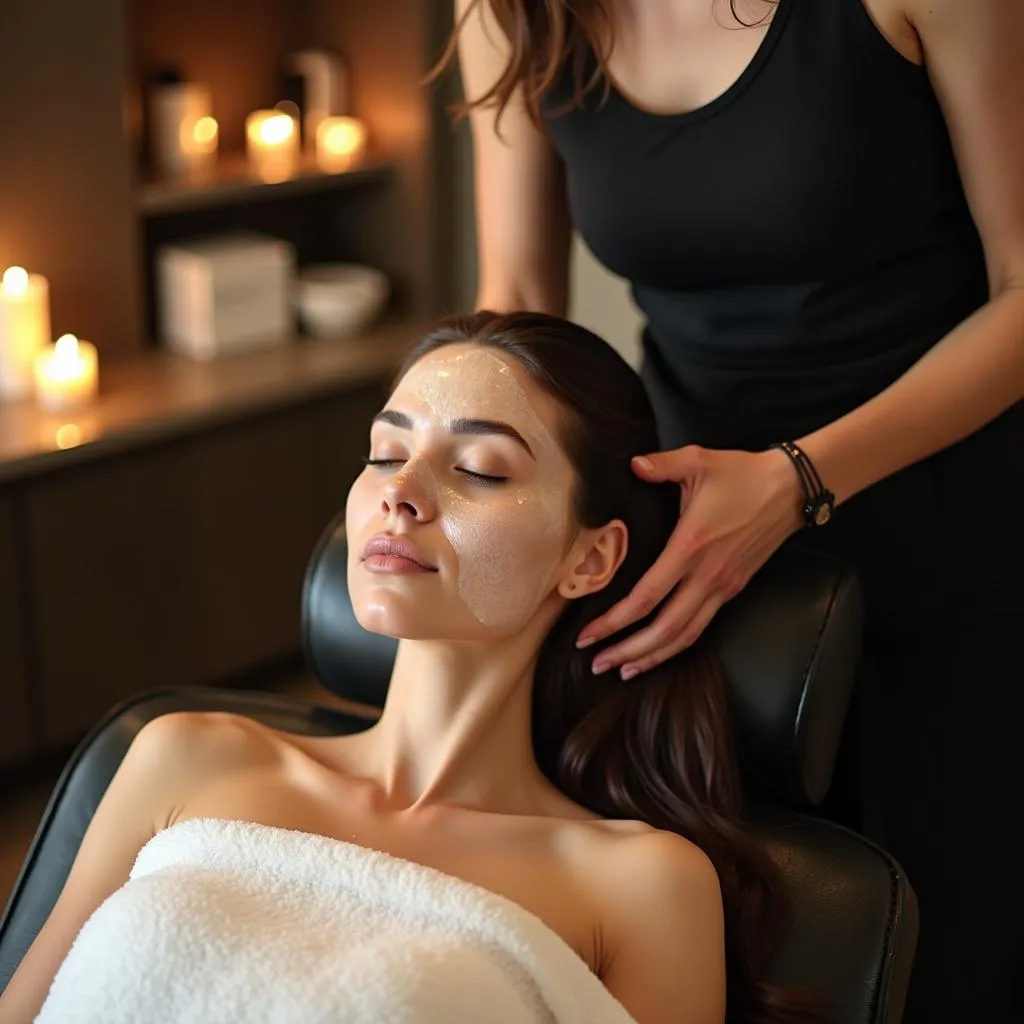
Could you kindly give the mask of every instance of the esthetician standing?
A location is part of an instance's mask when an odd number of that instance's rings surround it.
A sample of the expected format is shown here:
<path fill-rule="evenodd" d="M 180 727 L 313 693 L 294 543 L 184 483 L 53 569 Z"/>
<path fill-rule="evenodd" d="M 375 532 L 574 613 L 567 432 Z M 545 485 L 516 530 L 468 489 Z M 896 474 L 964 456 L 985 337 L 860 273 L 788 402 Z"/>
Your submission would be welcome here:
<path fill-rule="evenodd" d="M 605 636 L 634 621 L 678 584 L 674 596 L 651 628 L 610 651 L 608 668 L 629 677 L 688 645 L 777 548 L 793 536 L 851 558 L 861 570 L 869 601 L 868 639 L 854 742 L 861 804 L 856 822 L 901 859 L 922 901 L 922 933 L 907 1022 L 1009 1020 L 1022 997 L 1024 910 L 1017 830 L 1024 703 L 1024 149 L 1024 2 L 1009 0 L 552 0 L 459 0 L 461 72 L 468 100 L 509 100 L 496 133 L 494 104 L 472 109 L 481 279 L 478 307 L 566 313 L 570 227 L 574 224 L 598 258 L 629 281 L 646 320 L 644 376 L 659 415 L 664 447 L 639 474 L 680 481 L 686 497 L 677 534 L 645 583 L 584 635 Z"/>

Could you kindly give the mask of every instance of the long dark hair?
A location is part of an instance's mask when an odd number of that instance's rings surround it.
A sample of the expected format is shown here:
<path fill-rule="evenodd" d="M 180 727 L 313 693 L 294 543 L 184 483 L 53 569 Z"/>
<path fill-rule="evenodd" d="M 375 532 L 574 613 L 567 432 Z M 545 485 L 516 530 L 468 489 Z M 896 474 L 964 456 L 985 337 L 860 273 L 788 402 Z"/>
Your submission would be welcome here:
<path fill-rule="evenodd" d="M 496 350 L 516 360 L 528 376 L 555 398 L 564 410 L 560 441 L 575 470 L 574 513 L 579 524 L 593 529 L 620 518 L 628 528 L 628 553 L 610 584 L 598 593 L 571 602 L 543 643 L 535 676 L 532 717 L 534 752 L 545 775 L 571 799 L 607 818 L 637 820 L 682 835 L 702 849 L 717 869 L 725 907 L 728 1020 L 731 1024 L 793 1024 L 824 1019 L 807 995 L 771 987 L 763 978 L 787 921 L 787 899 L 773 862 L 742 826 L 742 797 L 720 667 L 706 639 L 627 684 L 611 673 L 595 678 L 588 668 L 600 646 L 579 652 L 574 641 L 585 625 L 626 596 L 664 548 L 679 515 L 679 486 L 643 483 L 630 469 L 630 458 L 659 448 L 654 415 L 639 377 L 612 347 L 586 329 L 560 318 L 539 314 L 484 312 L 442 319 L 409 353 L 400 376 L 423 356 L 446 345 L 467 343 Z"/>
<path fill-rule="evenodd" d="M 567 67 L 571 69 L 573 87 L 569 107 L 578 106 L 592 90 L 601 87 L 606 95 L 610 83 L 608 64 L 614 39 L 612 0 L 472 0 L 428 80 L 433 79 L 453 62 L 457 48 L 458 37 L 466 21 L 480 4 L 486 3 L 511 47 L 509 61 L 500 77 L 484 95 L 473 98 L 453 108 L 457 117 L 465 116 L 474 108 L 495 107 L 499 116 L 519 88 L 527 110 L 535 123 L 540 123 L 543 103 Z M 728 0 L 731 14 L 737 24 L 746 27 L 762 24 L 766 17 L 755 22 L 745 22 L 737 10 L 737 0 Z"/>

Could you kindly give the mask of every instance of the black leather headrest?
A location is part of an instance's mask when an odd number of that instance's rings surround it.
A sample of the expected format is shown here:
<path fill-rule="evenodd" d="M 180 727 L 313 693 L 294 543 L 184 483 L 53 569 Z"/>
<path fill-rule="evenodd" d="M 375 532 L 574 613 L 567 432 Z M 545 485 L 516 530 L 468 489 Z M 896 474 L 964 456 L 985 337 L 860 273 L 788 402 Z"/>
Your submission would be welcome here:
<path fill-rule="evenodd" d="M 710 630 L 725 670 L 737 744 L 747 790 L 756 799 L 779 801 L 794 806 L 820 803 L 828 790 L 856 671 L 862 632 L 862 594 L 856 575 L 827 556 L 795 545 L 784 548 L 760 571 L 742 592 L 719 612 Z M 340 697 L 379 707 L 383 705 L 397 644 L 394 639 L 365 631 L 356 621 L 349 598 L 343 517 L 339 517 L 327 530 L 314 551 L 305 579 L 302 611 L 304 652 L 310 668 L 324 686 Z"/>

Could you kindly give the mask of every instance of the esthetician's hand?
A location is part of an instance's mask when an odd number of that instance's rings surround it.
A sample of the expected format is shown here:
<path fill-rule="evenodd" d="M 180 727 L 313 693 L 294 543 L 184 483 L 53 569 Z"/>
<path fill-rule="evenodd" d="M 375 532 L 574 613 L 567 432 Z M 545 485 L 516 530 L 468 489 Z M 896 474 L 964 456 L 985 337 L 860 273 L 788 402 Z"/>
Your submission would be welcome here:
<path fill-rule="evenodd" d="M 633 459 L 633 471 L 648 482 L 674 481 L 681 486 L 681 516 L 663 553 L 628 596 L 582 631 L 577 645 L 583 647 L 614 634 L 649 614 L 675 587 L 675 592 L 650 625 L 603 651 L 594 662 L 595 674 L 618 668 L 627 680 L 666 660 L 694 642 L 726 601 L 736 595 L 788 537 L 802 527 L 800 481 L 786 454 L 776 449 L 755 453 L 687 447 Z"/>

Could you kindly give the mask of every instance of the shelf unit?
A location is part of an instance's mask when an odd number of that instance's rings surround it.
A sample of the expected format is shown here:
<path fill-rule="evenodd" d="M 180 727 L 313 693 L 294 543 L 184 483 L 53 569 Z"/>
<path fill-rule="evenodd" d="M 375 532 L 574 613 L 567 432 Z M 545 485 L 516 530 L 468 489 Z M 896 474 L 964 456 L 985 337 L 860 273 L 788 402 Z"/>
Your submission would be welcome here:
<path fill-rule="evenodd" d="M 448 172 L 456 139 L 444 109 L 446 89 L 426 88 L 422 81 L 451 28 L 451 5 L 421 0 L 393 0 L 386 9 L 354 0 L 149 0 L 40 0 L 13 8 L 0 35 L 0 98 L 8 111 L 0 176 L 0 265 L 23 264 L 50 279 L 54 334 L 72 332 L 97 344 L 102 362 L 153 347 L 153 248 L 167 240 L 242 227 L 284 235 L 297 246 L 300 262 L 330 258 L 375 264 L 393 281 L 393 313 L 426 318 L 448 304 L 451 231 L 446 224 L 460 183 Z M 373 154 L 362 167 L 342 174 L 325 174 L 308 167 L 278 185 L 251 180 L 242 161 L 245 114 L 281 100 L 281 70 L 286 54 L 311 46 L 334 51 L 346 61 L 351 111 L 368 122 Z M 220 130 L 221 163 L 210 181 L 189 184 L 152 181 L 146 173 L 145 85 L 159 67 L 172 66 L 209 85 Z"/>
<path fill-rule="evenodd" d="M 209 174 L 195 180 L 150 178 L 142 180 L 137 187 L 136 206 L 139 214 L 146 217 L 170 215 L 198 210 L 263 202 L 279 202 L 283 200 L 353 188 L 370 183 L 392 182 L 398 172 L 394 163 L 368 157 L 357 166 L 341 171 L 323 171 L 307 158 L 301 162 L 293 175 L 277 181 L 264 181 L 254 175 L 247 160 L 236 156 L 221 160 Z"/>
<path fill-rule="evenodd" d="M 384 6 L 356 0 L 35 0 L 6 11 L 0 39 L 0 99 L 7 114 L 0 174 L 0 266 L 22 264 L 50 279 L 53 333 L 72 332 L 96 344 L 100 354 L 100 401 L 73 419 L 44 414 L 29 403 L 0 403 L 0 769 L 67 748 L 113 704 L 145 688 L 242 682 L 265 666 L 297 657 L 299 595 L 308 554 L 359 470 L 369 426 L 394 367 L 428 320 L 455 301 L 453 238 L 466 236 L 452 215 L 467 184 L 445 107 L 455 83 L 427 90 L 421 81 L 451 28 L 451 5 L 422 0 L 396 0 Z M 331 343 L 295 337 L 279 348 L 198 365 L 154 345 L 153 257 L 161 243 L 239 228 L 278 235 L 293 243 L 300 263 L 335 259 L 369 263 L 389 274 L 393 297 L 384 321 L 361 338 Z M 352 112 L 367 121 L 373 150 L 361 167 L 328 175 L 306 165 L 285 182 L 253 181 L 241 160 L 245 114 L 277 103 L 277 71 L 285 53 L 312 46 L 330 49 L 347 61 Z M 153 69 L 171 64 L 210 86 L 223 149 L 216 173 L 203 182 L 152 181 L 144 171 L 140 84 Z"/>

